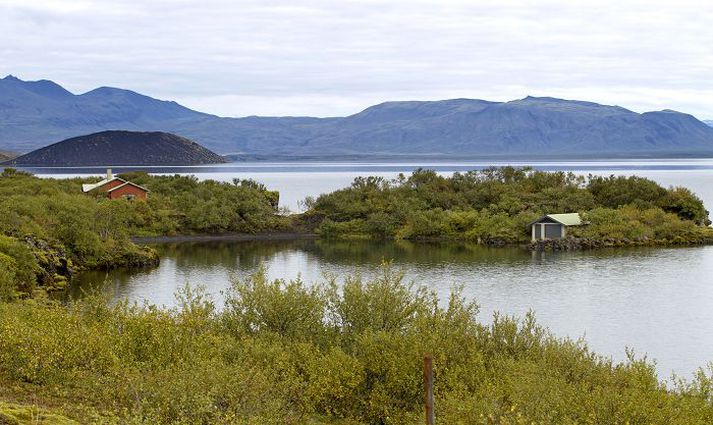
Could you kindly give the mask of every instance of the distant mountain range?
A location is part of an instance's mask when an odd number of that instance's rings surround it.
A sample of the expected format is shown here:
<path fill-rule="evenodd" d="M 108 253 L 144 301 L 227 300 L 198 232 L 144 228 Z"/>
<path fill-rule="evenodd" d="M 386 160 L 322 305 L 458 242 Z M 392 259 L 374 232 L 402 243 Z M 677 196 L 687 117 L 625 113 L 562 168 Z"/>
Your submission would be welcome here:
<path fill-rule="evenodd" d="M 9 161 L 6 165 L 21 166 L 65 166 L 158 165 L 192 165 L 224 163 L 226 159 L 188 139 L 171 134 L 159 132 L 105 131 L 89 135 L 72 138 L 44 147 Z"/>
<path fill-rule="evenodd" d="M 708 125 L 713 127 L 713 120 L 704 120 L 703 122 L 707 124 Z"/>
<path fill-rule="evenodd" d="M 382 103 L 350 116 L 337 118 L 267 117 L 223 118 L 191 110 L 174 102 L 157 100 L 128 90 L 104 87 L 79 95 L 72 94 L 57 84 L 46 80 L 30 82 L 9 76 L 0 81 L 0 150 L 26 152 L 62 139 L 105 130 L 164 131 L 187 137 L 218 153 L 250 158 L 347 157 L 377 156 L 402 157 L 534 157 L 538 156 L 581 157 L 697 155 L 713 155 L 713 129 L 690 115 L 669 110 L 639 114 L 621 107 L 543 97 L 530 97 L 508 102 L 462 99 L 420 102 L 416 101 Z"/>

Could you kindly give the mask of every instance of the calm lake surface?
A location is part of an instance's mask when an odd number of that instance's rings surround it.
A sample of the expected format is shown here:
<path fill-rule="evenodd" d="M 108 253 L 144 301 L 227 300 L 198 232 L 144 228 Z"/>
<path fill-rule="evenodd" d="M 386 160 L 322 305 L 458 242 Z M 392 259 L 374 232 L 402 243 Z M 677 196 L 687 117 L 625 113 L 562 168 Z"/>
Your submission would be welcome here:
<path fill-rule="evenodd" d="M 262 241 L 256 242 L 188 243 L 156 246 L 162 256 L 161 265 L 156 269 L 128 272 L 119 270 L 108 273 L 87 273 L 78 280 L 70 295 L 78 296 L 89 287 L 98 286 L 118 298 L 169 306 L 174 305 L 174 292 L 186 283 L 204 285 L 220 304 L 223 291 L 229 287 L 231 276 L 245 276 L 264 263 L 271 277 L 295 278 L 299 275 L 307 282 L 320 282 L 325 273 L 340 276 L 359 270 L 366 275 L 375 273 L 383 259 L 391 260 L 406 273 L 406 278 L 428 286 L 445 298 L 453 285 L 463 284 L 466 297 L 477 300 L 481 307 L 481 321 L 488 322 L 493 311 L 521 316 L 532 308 L 540 322 L 559 336 L 584 337 L 593 349 L 616 360 L 624 360 L 626 347 L 656 360 L 660 377 L 667 378 L 673 370 L 686 377 L 713 358 L 713 247 L 611 250 L 593 252 L 533 254 L 517 248 L 490 249 L 466 244 L 436 244 L 299 241 Z M 420 167 L 433 169 L 445 175 L 495 165 L 530 165 L 538 169 L 571 171 L 580 174 L 645 176 L 662 184 L 688 187 L 702 198 L 709 210 L 713 210 L 713 159 L 674 160 L 451 162 L 405 163 L 238 163 L 196 167 L 114 167 L 115 172 L 140 169 L 159 174 L 194 174 L 200 179 L 230 181 L 234 178 L 252 178 L 281 193 L 281 205 L 298 212 L 301 199 L 348 186 L 356 176 L 373 175 L 392 178 Z M 95 167 L 25 169 L 43 177 L 72 177 L 104 174 L 105 169 Z"/>
<path fill-rule="evenodd" d="M 637 353 L 657 360 L 660 377 L 667 378 L 673 370 L 686 376 L 713 359 L 713 281 L 713 247 L 650 249 L 605 250 L 593 252 L 532 254 L 521 248 L 489 248 L 464 244 L 434 244 L 399 242 L 329 242 L 304 240 L 288 242 L 279 241 L 164 244 L 155 247 L 161 252 L 161 265 L 155 269 L 131 272 L 121 271 L 87 273 L 80 278 L 73 290 L 73 296 L 81 296 L 81 291 L 97 286 L 119 298 L 170 306 L 175 304 L 174 292 L 184 284 L 203 285 L 219 304 L 233 277 L 246 277 L 264 263 L 271 278 L 301 278 L 306 282 L 322 282 L 325 274 L 340 276 L 359 271 L 366 277 L 378 272 L 382 259 L 392 259 L 395 267 L 404 270 L 407 279 L 431 287 L 444 299 L 454 285 L 464 285 L 464 296 L 481 304 L 480 320 L 487 323 L 494 311 L 520 316 L 533 309 L 539 321 L 559 336 L 585 337 L 590 346 L 600 353 L 618 360 L 625 360 L 625 347 L 633 347 Z"/>

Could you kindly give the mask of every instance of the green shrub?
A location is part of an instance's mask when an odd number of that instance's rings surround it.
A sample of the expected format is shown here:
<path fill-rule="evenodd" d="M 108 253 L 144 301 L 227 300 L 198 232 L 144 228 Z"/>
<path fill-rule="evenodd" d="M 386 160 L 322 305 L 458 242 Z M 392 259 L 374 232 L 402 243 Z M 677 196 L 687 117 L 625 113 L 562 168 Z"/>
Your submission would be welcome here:
<path fill-rule="evenodd" d="M 339 291 L 335 281 L 330 282 L 329 303 L 332 318 L 344 336 L 349 337 L 361 334 L 367 331 L 376 332 L 384 331 L 391 332 L 403 331 L 412 325 L 417 316 L 430 310 L 436 302 L 435 297 L 423 287 L 417 287 L 403 281 L 403 274 L 395 272 L 389 265 L 384 265 L 380 275 L 372 280 L 366 281 L 360 276 L 347 277 Z"/>
<path fill-rule="evenodd" d="M 323 332 L 324 299 L 321 288 L 317 286 L 309 288 L 299 279 L 290 281 L 280 280 L 268 281 L 265 270 L 261 269 L 248 279 L 235 279 L 226 299 L 225 324 L 237 335 L 248 335 L 272 333 L 291 339 L 312 339 Z"/>
<path fill-rule="evenodd" d="M 0 301 L 10 301 L 15 299 L 17 295 L 16 292 L 16 277 L 18 270 L 16 261 L 11 257 L 3 253 L 0 253 Z"/>
<path fill-rule="evenodd" d="M 355 179 L 351 187 L 322 195 L 306 204 L 310 207 L 303 218 L 306 223 L 315 223 L 320 236 L 333 238 L 459 239 L 488 244 L 523 243 L 530 239 L 528 224 L 544 213 L 580 212 L 592 218 L 593 228 L 584 232 L 573 231 L 572 235 L 584 234 L 592 238 L 617 240 L 621 244 L 644 240 L 648 243 L 696 243 L 713 240 L 713 231 L 704 227 L 711 223 L 702 201 L 687 189 L 681 188 L 666 189 L 648 179 L 637 177 L 584 177 L 562 172 L 541 172 L 526 168 L 501 167 L 455 174 L 448 178 L 428 170 L 417 170 L 407 177 L 402 175 L 390 182 L 377 177 Z M 652 217 L 659 212 L 672 213 L 661 217 Z M 659 221 L 652 230 L 651 218 Z"/>
<path fill-rule="evenodd" d="M 677 187 L 668 190 L 667 195 L 659 200 L 657 205 L 664 210 L 675 214 L 682 219 L 692 221 L 699 225 L 711 225 L 711 221 L 709 218 L 709 213 L 705 208 L 703 203 L 699 197 L 692 193 L 688 188 Z"/>
<path fill-rule="evenodd" d="M 639 243 L 649 243 L 662 242 L 674 244 L 686 244 L 710 242 L 712 238 L 710 229 L 697 225 L 693 221 L 680 219 L 676 214 L 668 213 L 657 207 L 642 210 L 630 205 L 615 209 L 599 208 L 586 212 L 583 216 L 589 225 L 571 230 L 573 235 L 605 240 L 620 241 L 633 241 Z"/>
<path fill-rule="evenodd" d="M 667 196 L 667 191 L 655 182 L 648 179 L 635 176 L 626 177 L 613 175 L 608 177 L 590 177 L 587 188 L 592 194 L 597 203 L 603 207 L 616 208 L 630 204 L 634 204 L 643 208 L 655 206 L 657 201 Z"/>
<path fill-rule="evenodd" d="M 0 269 L 5 271 L 0 273 L 4 275 L 5 282 L 13 282 L 13 284 L 0 284 L 0 286 L 5 288 L 4 292 L 6 297 L 14 298 L 15 291 L 31 294 L 36 285 L 39 268 L 37 262 L 33 254 L 27 245 L 13 238 L 0 235 Z"/>

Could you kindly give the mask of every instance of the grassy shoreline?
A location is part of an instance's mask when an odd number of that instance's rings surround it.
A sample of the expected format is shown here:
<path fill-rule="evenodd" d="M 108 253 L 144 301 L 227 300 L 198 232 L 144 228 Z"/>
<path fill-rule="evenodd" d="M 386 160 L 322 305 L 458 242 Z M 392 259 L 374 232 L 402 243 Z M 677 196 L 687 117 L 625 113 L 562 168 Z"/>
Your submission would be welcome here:
<path fill-rule="evenodd" d="M 165 236 L 130 237 L 131 241 L 138 244 L 152 244 L 171 243 L 194 242 L 231 241 L 252 241 L 289 240 L 298 240 L 317 239 L 319 235 L 312 233 L 290 232 L 270 232 L 266 233 L 259 233 L 255 234 L 247 233 L 204 234 L 175 235 Z"/>
<path fill-rule="evenodd" d="M 713 231 L 709 237 L 696 240 L 680 240 L 676 241 L 664 240 L 642 240 L 638 241 L 606 239 L 594 239 L 571 237 L 555 240 L 544 240 L 532 242 L 504 242 L 494 241 L 489 244 L 478 244 L 493 248 L 520 248 L 532 251 L 581 251 L 611 248 L 663 248 L 704 246 L 713 245 Z M 327 240 L 316 233 L 288 232 L 281 232 L 277 233 L 265 233 L 251 234 L 243 233 L 174 235 L 162 236 L 130 237 L 133 243 L 144 245 L 205 242 L 237 242 L 270 241 Z M 414 243 L 449 243 L 463 243 L 472 242 L 463 239 L 442 237 L 430 237 L 424 238 L 402 239 Z M 401 240 L 394 238 L 373 239 L 369 238 L 344 236 L 332 240 L 339 241 L 362 241 L 362 240 L 391 242 Z"/>

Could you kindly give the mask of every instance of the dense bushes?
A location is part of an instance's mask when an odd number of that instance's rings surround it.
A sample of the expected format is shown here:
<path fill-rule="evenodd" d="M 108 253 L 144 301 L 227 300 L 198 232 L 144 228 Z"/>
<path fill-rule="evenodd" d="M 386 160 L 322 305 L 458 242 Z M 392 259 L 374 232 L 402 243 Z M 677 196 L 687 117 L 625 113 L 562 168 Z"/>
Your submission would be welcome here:
<path fill-rule="evenodd" d="M 13 300 L 16 296 L 16 276 L 18 269 L 16 262 L 12 257 L 0 252 L 0 301 L 4 301 Z"/>
<path fill-rule="evenodd" d="M 0 176 L 0 253 L 11 258 L 0 257 L 0 298 L 10 298 L 20 294 L 30 294 L 37 283 L 45 287 L 61 287 L 78 268 L 104 268 L 153 264 L 158 260 L 154 251 L 132 244 L 128 237 L 136 235 L 166 235 L 182 233 L 241 232 L 249 233 L 283 229 L 289 225 L 289 219 L 277 213 L 277 194 L 252 181 L 236 181 L 232 183 L 199 182 L 193 177 L 169 176 L 153 177 L 143 173 L 133 173 L 126 177 L 149 188 L 151 192 L 148 201 L 110 200 L 99 194 L 95 196 L 80 193 L 81 184 L 96 179 L 40 179 L 7 167 Z M 13 288 L 7 282 L 12 280 L 16 283 Z"/>
<path fill-rule="evenodd" d="M 253 233 L 286 229 L 289 225 L 289 220 L 278 214 L 279 193 L 267 190 L 263 185 L 251 180 L 241 180 L 235 179 L 230 183 L 220 183 L 212 180 L 200 181 L 194 176 L 152 176 L 139 172 L 124 174 L 120 176 L 151 189 L 151 193 L 147 202 L 134 218 L 132 232 L 151 235 L 234 232 L 239 233 Z"/>
<path fill-rule="evenodd" d="M 36 260 L 27 245 L 13 238 L 0 235 L 0 301 L 14 299 L 21 293 L 31 293 L 37 282 L 36 276 L 39 270 Z"/>
<path fill-rule="evenodd" d="M 689 220 L 683 220 L 675 214 L 666 212 L 660 208 L 654 207 L 646 209 L 639 209 L 632 205 L 628 205 L 617 209 L 597 208 L 583 214 L 584 219 L 591 225 L 571 230 L 573 235 L 601 240 L 629 241 L 642 243 L 659 241 L 676 244 L 686 244 L 710 242 L 713 238 L 710 229 L 702 227 Z"/>
<path fill-rule="evenodd" d="M 711 374 L 700 372 L 691 383 L 677 382 L 669 390 L 657 379 L 651 364 L 633 358 L 620 365 L 591 353 L 583 343 L 557 339 L 535 323 L 531 315 L 521 320 L 498 316 L 487 327 L 476 320 L 478 308 L 454 291 L 447 303 L 439 303 L 432 291 L 403 282 L 401 275 L 386 267 L 380 276 L 368 281 L 356 276 L 346 278 L 342 287 L 331 281 L 313 287 L 298 281 L 267 281 L 264 270 L 247 279 L 236 281 L 221 312 L 199 292 L 187 288 L 179 295 L 180 307 L 173 310 L 106 303 L 95 296 L 67 306 L 26 302 L 0 304 L 0 381 L 1 395 L 19 400 L 31 393 L 32 402 L 57 409 L 81 422 L 152 423 L 265 423 L 404 424 L 422 422 L 421 362 L 424 352 L 433 353 L 435 359 L 436 405 L 439 423 L 661 423 L 700 424 L 713 422 Z"/>
<path fill-rule="evenodd" d="M 250 180 L 237 180 L 231 183 L 219 183 L 211 180 L 199 182 L 194 176 L 150 176 L 145 173 L 129 173 L 120 176 L 149 188 L 151 192 L 147 202 L 134 202 L 126 200 L 108 200 L 100 193 L 93 197 L 80 192 L 81 183 L 94 182 L 98 178 L 84 179 L 42 179 L 6 168 L 0 179 L 0 193 L 2 197 L 0 223 L 3 230 L 15 227 L 32 234 L 38 235 L 52 230 L 51 225 L 61 224 L 55 236 L 69 244 L 81 245 L 81 249 L 91 250 L 97 239 L 113 238 L 118 239 L 130 234 L 154 235 L 233 232 L 251 233 L 285 228 L 290 222 L 277 213 L 278 194 L 267 190 L 261 185 Z"/>
<path fill-rule="evenodd" d="M 503 167 L 454 174 L 450 177 L 441 176 L 432 171 L 418 170 L 408 177 L 402 175 L 393 181 L 372 177 L 355 179 L 351 187 L 323 195 L 308 202 L 309 209 L 306 216 L 309 222 L 317 222 L 316 231 L 325 237 L 423 239 L 440 238 L 468 240 L 488 244 L 528 242 L 530 235 L 527 224 L 542 215 L 550 213 L 579 212 L 592 222 L 580 235 L 591 237 L 617 239 L 624 245 L 626 240 L 653 243 L 696 243 L 713 240 L 713 231 L 704 227 L 711 223 L 701 200 L 685 188 L 663 188 L 653 181 L 637 177 L 580 177 L 571 173 L 535 171 L 527 168 Z"/>

